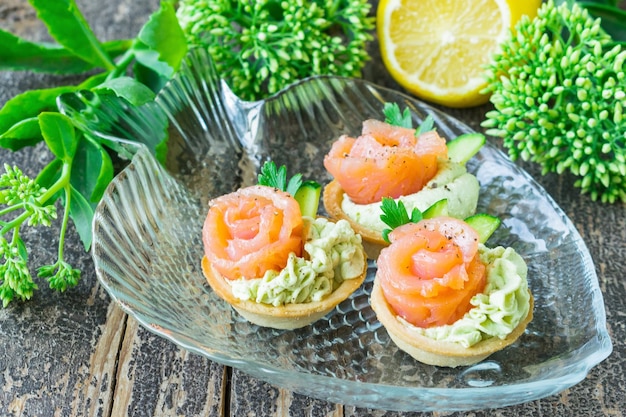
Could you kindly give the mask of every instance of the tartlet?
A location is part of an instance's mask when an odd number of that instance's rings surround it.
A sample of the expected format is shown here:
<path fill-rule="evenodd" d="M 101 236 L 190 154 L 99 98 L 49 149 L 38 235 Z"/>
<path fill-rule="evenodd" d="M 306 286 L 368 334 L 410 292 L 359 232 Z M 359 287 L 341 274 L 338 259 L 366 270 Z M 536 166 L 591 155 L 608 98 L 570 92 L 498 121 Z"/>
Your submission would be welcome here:
<path fill-rule="evenodd" d="M 375 260 L 379 254 L 381 249 L 389 245 L 382 237 L 381 233 L 377 230 L 373 230 L 355 221 L 346 214 L 342 208 L 342 203 L 345 193 L 338 181 L 333 179 L 325 186 L 322 194 L 323 204 L 326 211 L 331 219 L 336 220 L 342 219 L 348 221 L 355 232 L 362 236 L 363 246 L 368 257 Z"/>
<path fill-rule="evenodd" d="M 334 222 L 322 217 L 303 216 L 299 201 L 291 193 L 272 187 L 258 185 L 243 188 L 211 200 L 203 228 L 204 255 L 201 264 L 203 273 L 214 292 L 253 324 L 280 329 L 293 329 L 305 326 L 321 318 L 361 286 L 366 276 L 367 260 L 360 236 L 351 229 L 347 221 Z"/>
<path fill-rule="evenodd" d="M 352 228 L 362 236 L 368 257 L 376 259 L 381 249 L 388 245 L 382 237 L 382 224 L 377 224 L 382 198 L 402 200 L 410 210 L 414 208 L 424 211 L 431 205 L 443 200 L 448 200 L 448 215 L 462 219 L 475 213 L 479 191 L 478 179 L 466 171 L 465 164 L 469 158 L 477 152 L 484 143 L 484 135 L 466 135 L 448 143 L 433 130 L 424 132 L 371 119 L 363 122 L 362 134 L 354 138 L 347 135 L 340 136 L 332 145 L 324 160 L 324 165 L 333 178 L 324 188 L 322 199 L 328 215 L 334 219 L 344 219 L 350 222 Z"/>
<path fill-rule="evenodd" d="M 290 330 L 306 326 L 322 318 L 332 311 L 337 305 L 346 299 L 362 285 L 366 275 L 366 267 L 360 277 L 344 280 L 342 284 L 329 295 L 320 301 L 275 306 L 248 300 L 242 300 L 234 296 L 231 287 L 222 275 L 214 269 L 204 256 L 202 262 L 202 270 L 209 284 L 218 296 L 228 303 L 243 317 L 252 323 L 265 327 Z"/>
<path fill-rule="evenodd" d="M 381 251 L 370 301 L 373 310 L 395 344 L 418 361 L 431 365 L 454 367 L 474 364 L 513 343 L 522 335 L 531 319 L 534 302 L 527 280 L 528 268 L 521 256 L 512 248 L 497 247 L 490 249 L 482 241 L 486 238 L 467 222 L 449 217 L 442 216 L 423 220 L 416 223 L 410 222 L 393 229 L 389 234 L 391 244 Z"/>
<path fill-rule="evenodd" d="M 494 337 L 484 340 L 470 347 L 466 347 L 453 342 L 438 341 L 412 331 L 409 325 L 399 319 L 387 302 L 378 283 L 375 279 L 370 299 L 371 305 L 376 314 L 377 318 L 385 328 L 393 342 L 401 349 L 420 362 L 431 365 L 446 367 L 454 367 L 471 365 L 480 362 L 496 352 L 501 350 L 515 342 L 525 331 L 528 324 L 533 318 L 534 299 L 530 293 L 530 307 L 527 315 L 505 339 Z"/>

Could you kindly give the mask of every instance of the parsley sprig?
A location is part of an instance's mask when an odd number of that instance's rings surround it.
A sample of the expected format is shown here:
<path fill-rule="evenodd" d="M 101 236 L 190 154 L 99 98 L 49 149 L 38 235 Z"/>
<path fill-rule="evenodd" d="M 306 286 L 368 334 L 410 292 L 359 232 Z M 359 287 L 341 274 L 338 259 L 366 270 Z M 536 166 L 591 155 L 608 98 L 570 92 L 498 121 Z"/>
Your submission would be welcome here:
<path fill-rule="evenodd" d="M 299 205 L 302 216 L 313 217 L 317 215 L 318 208 L 321 191 L 321 185 L 317 182 L 313 180 L 303 180 L 302 174 L 298 173 L 287 179 L 287 169 L 285 165 L 277 167 L 274 161 L 266 161 L 262 167 L 258 176 L 258 184 L 278 189 L 287 192 L 292 195 Z"/>
<path fill-rule="evenodd" d="M 423 213 L 417 208 L 413 208 L 409 217 L 408 212 L 404 204 L 400 199 L 396 202 L 393 198 L 384 197 L 381 202 L 381 209 L 383 213 L 380 218 L 389 228 L 383 229 L 383 239 L 387 242 L 389 242 L 388 235 L 394 229 L 408 223 L 416 223 L 420 221 L 424 218 Z"/>
<path fill-rule="evenodd" d="M 385 115 L 385 122 L 392 125 L 412 129 L 412 117 L 409 108 L 405 108 L 403 112 L 397 103 L 385 103 L 383 110 L 383 114 Z M 416 130 L 414 135 L 417 137 L 424 133 L 434 130 L 434 118 L 429 114 Z"/>
<path fill-rule="evenodd" d="M 258 176 L 258 184 L 271 187 L 276 188 L 282 191 L 285 191 L 294 196 L 302 184 L 302 174 L 298 173 L 293 176 L 287 181 L 287 169 L 285 165 L 277 167 L 274 161 L 268 161 L 264 163 Z"/>

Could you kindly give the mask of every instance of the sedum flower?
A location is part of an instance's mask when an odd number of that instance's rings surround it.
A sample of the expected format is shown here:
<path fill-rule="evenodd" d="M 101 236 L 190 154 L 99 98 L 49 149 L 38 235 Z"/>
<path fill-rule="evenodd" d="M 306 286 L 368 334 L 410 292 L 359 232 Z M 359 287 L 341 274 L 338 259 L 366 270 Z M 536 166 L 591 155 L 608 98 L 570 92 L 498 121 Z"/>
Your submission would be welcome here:
<path fill-rule="evenodd" d="M 515 31 L 503 45 L 487 69 L 488 86 L 484 92 L 490 93 L 494 110 L 488 112 L 482 125 L 490 135 L 502 138 L 511 158 L 534 161 L 542 166 L 543 173 L 554 172 L 560 174 L 567 171 L 578 177 L 574 184 L 593 199 L 611 203 L 619 201 L 626 202 L 626 118 L 622 115 L 626 104 L 625 50 L 613 42 L 600 26 L 600 20 L 591 18 L 587 11 L 575 3 L 569 7 L 567 3 L 557 6 L 550 0 L 542 5 L 534 21 L 525 17 L 517 24 Z"/>
<path fill-rule="evenodd" d="M 217 70 L 239 97 L 248 100 L 256 100 L 271 95 L 293 82 L 311 75 L 328 74 L 343 76 L 360 76 L 361 69 L 368 58 L 365 45 L 373 38 L 370 32 L 374 29 L 374 19 L 368 16 L 370 5 L 366 0 L 281 0 L 260 0 L 256 1 L 238 0 L 180 0 L 177 12 L 177 16 L 190 45 L 207 48 L 215 63 Z"/>
<path fill-rule="evenodd" d="M 34 226 L 41 225 L 49 227 L 57 215 L 56 207 L 49 202 L 55 192 L 42 187 L 34 180 L 25 175 L 19 168 L 4 164 L 4 172 L 0 177 L 0 299 L 4 308 L 14 299 L 27 300 L 31 298 L 34 291 L 39 288 L 34 281 L 28 266 L 28 251 L 20 235 L 20 231 L 23 225 Z M 63 260 L 63 242 L 69 214 L 67 209 L 64 214 L 57 263 L 41 267 L 38 272 L 38 277 L 47 279 L 50 288 L 61 291 L 76 285 L 80 279 L 80 271 L 73 268 Z M 69 173 L 66 177 L 62 175 L 53 187 L 59 188 L 69 181 Z"/>

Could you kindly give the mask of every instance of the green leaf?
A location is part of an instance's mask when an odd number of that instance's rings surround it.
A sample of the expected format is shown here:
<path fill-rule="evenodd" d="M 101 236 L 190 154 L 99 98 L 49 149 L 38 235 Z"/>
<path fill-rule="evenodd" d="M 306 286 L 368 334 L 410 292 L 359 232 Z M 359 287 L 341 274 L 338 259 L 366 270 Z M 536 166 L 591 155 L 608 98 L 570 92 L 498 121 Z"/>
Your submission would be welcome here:
<path fill-rule="evenodd" d="M 17 235 L 15 243 L 17 247 L 19 256 L 25 262 L 29 261 L 28 260 L 28 251 L 26 246 L 24 242 L 19 235 L 18 237 Z"/>
<path fill-rule="evenodd" d="M 412 120 L 410 112 L 408 108 L 405 108 L 404 112 L 401 112 L 398 103 L 384 103 L 383 113 L 385 116 L 385 122 L 392 125 L 407 128 L 412 128 Z"/>
<path fill-rule="evenodd" d="M 586 4 L 590 3 L 607 5 L 612 6 L 617 6 L 618 0 L 588 0 L 586 1 L 580 1 L 577 3 L 581 4 L 586 3 Z M 561 2 L 557 1 L 556 0 L 555 4 L 559 4 Z"/>
<path fill-rule="evenodd" d="M 188 49 L 187 41 L 178 20 L 173 4 L 168 1 L 162 1 L 159 10 L 151 15 L 147 23 L 143 26 L 138 35 L 138 40 L 142 43 L 137 45 L 136 59 L 144 65 L 153 69 L 160 74 L 169 77 L 178 69 Z M 167 69 L 158 63 L 165 63 L 171 70 Z M 147 48 L 155 52 L 147 52 L 143 46 L 147 46 Z"/>
<path fill-rule="evenodd" d="M 293 176 L 290 179 L 286 187 L 285 191 L 286 191 L 294 197 L 296 193 L 301 186 L 302 184 L 302 174 L 298 173 Z"/>
<path fill-rule="evenodd" d="M 109 73 L 107 72 L 101 72 L 103 73 L 96 74 L 88 78 L 76 87 L 76 91 L 85 90 L 91 89 L 101 84 L 106 80 Z"/>
<path fill-rule="evenodd" d="M 416 130 L 415 135 L 417 137 L 424 133 L 431 131 L 434 129 L 434 120 L 432 116 L 433 115 L 428 115 L 427 117 L 422 123 Z"/>
<path fill-rule="evenodd" d="M 289 193 L 295 196 L 302 183 L 302 175 L 298 173 L 287 181 L 287 169 L 285 165 L 281 165 L 279 169 L 273 161 L 266 161 L 262 167 L 258 176 L 258 184 L 275 188 Z"/>
<path fill-rule="evenodd" d="M 88 23 L 80 11 L 74 0 L 29 0 L 30 4 L 35 8 L 38 16 L 48 28 L 49 33 L 55 40 L 77 56 L 96 67 L 104 68 L 109 70 L 113 69 L 115 65 L 102 46 L 92 31 Z"/>
<path fill-rule="evenodd" d="M 142 45 L 135 45 L 134 54 L 136 61 L 145 67 L 150 69 L 160 76 L 168 79 L 172 77 L 175 72 L 174 68 L 167 63 L 161 60 L 158 52 L 149 48 L 148 46 Z"/>
<path fill-rule="evenodd" d="M 106 188 L 113 178 L 114 174 L 113 164 L 109 155 L 101 145 L 89 140 L 80 140 L 72 165 L 70 184 L 79 192 L 91 203 L 93 208 L 99 202 Z"/>
<path fill-rule="evenodd" d="M 167 129 L 167 120 L 165 120 L 164 128 L 160 133 L 162 135 L 156 138 L 160 140 L 156 144 L 156 146 L 153 145 L 155 157 L 161 164 L 165 165 L 167 158 L 168 153 L 168 149 L 169 133 Z"/>
<path fill-rule="evenodd" d="M 0 29 L 0 45 L 4 45 L 0 50 L 0 70 L 12 71 L 25 70 L 36 72 L 42 72 L 62 74 L 73 74 L 82 73 L 94 68 L 94 65 L 77 56 L 73 52 L 58 44 L 31 42 Z M 118 56 L 130 48 L 133 43 L 129 40 L 118 40 L 109 42 L 103 45 L 104 50 L 113 58 Z"/>
<path fill-rule="evenodd" d="M 54 87 L 53 88 L 36 90 L 31 90 L 18 95 L 7 101 L 0 111 L 0 134 L 2 134 L 24 119 L 35 118 L 42 112 L 49 111 L 57 111 L 56 99 L 60 94 L 75 91 L 77 87 L 72 86 Z"/>
<path fill-rule="evenodd" d="M 261 168 L 260 172 L 258 176 L 258 184 L 261 185 L 277 188 L 284 191 L 286 186 L 286 167 L 282 166 L 279 170 L 273 161 L 267 161 Z"/>
<path fill-rule="evenodd" d="M 85 250 L 88 251 L 91 245 L 92 239 L 92 222 L 94 214 L 94 210 L 88 201 L 84 198 L 80 192 L 73 187 L 71 187 L 71 197 L 70 212 L 69 214 L 75 226 L 77 232 L 83 244 Z"/>
<path fill-rule="evenodd" d="M 135 62 L 133 66 L 133 72 L 135 79 L 150 88 L 154 93 L 158 93 L 165 85 L 169 81 L 170 77 L 165 76 L 149 67 L 144 65 L 139 62 Z"/>
<path fill-rule="evenodd" d="M 168 117 L 155 101 L 151 101 L 140 106 L 133 106 L 125 99 L 114 94 L 98 94 L 93 91 L 81 91 L 81 97 L 78 101 L 75 96 L 70 95 L 66 98 L 70 104 L 68 111 L 74 124 L 82 131 L 95 131 L 100 132 L 96 140 L 104 146 L 116 153 L 122 158 L 132 158 L 137 148 L 133 145 L 108 140 L 103 136 L 112 136 L 142 143 L 156 156 L 159 162 L 164 163 L 167 156 L 168 126 Z M 147 135 L 137 134 L 142 130 L 145 134 L 146 129 L 151 133 Z"/>
<path fill-rule="evenodd" d="M 391 198 L 382 198 L 381 207 L 383 213 L 380 217 L 382 221 L 392 229 L 411 222 L 419 222 L 422 218 L 421 212 L 417 209 L 413 209 L 410 218 L 402 200 L 397 202 Z"/>
<path fill-rule="evenodd" d="M 75 154 L 79 139 L 76 133 L 74 126 L 68 117 L 59 113 L 45 112 L 39 115 L 39 122 L 44 139 L 48 147 L 55 156 L 65 162 L 70 163 Z"/>
<path fill-rule="evenodd" d="M 54 159 L 40 171 L 36 178 L 36 182 L 42 187 L 49 189 L 60 177 L 62 172 L 63 166 L 63 161 L 57 158 Z M 56 200 L 54 197 L 50 200 Z"/>
<path fill-rule="evenodd" d="M 0 136 L 0 147 L 14 151 L 21 149 L 27 146 L 32 146 L 40 142 L 43 138 L 40 131 L 39 122 L 35 116 L 31 118 L 25 119 L 15 124 L 2 134 Z"/>
<path fill-rule="evenodd" d="M 133 105 L 138 106 L 154 100 L 155 94 L 146 86 L 133 78 L 127 77 L 121 77 L 108 80 L 91 90 L 95 92 L 113 92 L 116 96 L 124 98 Z"/>

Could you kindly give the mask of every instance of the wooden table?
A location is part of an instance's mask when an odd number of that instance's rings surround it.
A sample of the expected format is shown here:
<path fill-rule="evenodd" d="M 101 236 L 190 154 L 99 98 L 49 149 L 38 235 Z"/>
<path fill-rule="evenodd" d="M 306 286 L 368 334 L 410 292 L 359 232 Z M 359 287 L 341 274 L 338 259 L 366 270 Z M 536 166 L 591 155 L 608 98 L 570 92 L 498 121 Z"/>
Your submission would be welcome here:
<path fill-rule="evenodd" d="M 31 302 L 14 302 L 0 313 L 0 416 L 147 416 L 246 415 L 271 416 L 285 415 L 336 416 L 417 416 L 431 413 L 399 413 L 340 405 L 292 393 L 186 351 L 146 330 L 114 304 L 96 279 L 92 261 L 71 229 L 67 247 L 69 261 L 84 272 L 80 285 L 61 294 L 49 290 L 43 281 Z M 572 176 L 540 175 L 537 166 L 523 164 L 565 211 L 585 239 L 595 263 L 607 310 L 607 323 L 614 345 L 613 354 L 592 370 L 581 383 L 555 396 L 504 409 L 475 411 L 475 416 L 623 416 L 626 412 L 626 318 L 626 213 L 624 204 L 607 205 L 593 202 L 573 187 Z M 79 5 L 101 39 L 133 37 L 152 11 L 157 9 L 159 0 L 116 0 L 109 2 L 82 0 Z M 45 34 L 26 0 L 1 0 L 0 5 L 0 27 L 35 40 L 44 39 Z M 20 91 L 74 82 L 73 78 L 0 72 L 0 106 Z M 33 265 L 48 263 L 54 259 L 58 229 L 33 228 L 24 234 Z M 45 147 L 38 147 L 14 153 L 0 148 L 0 162 L 19 165 L 30 176 L 36 175 L 50 157 Z M 365 70 L 364 77 L 378 84 L 398 89 L 377 58 L 378 45 L 371 44 L 372 59 Z M 489 105 L 467 110 L 448 110 L 452 114 L 477 130 Z"/>

